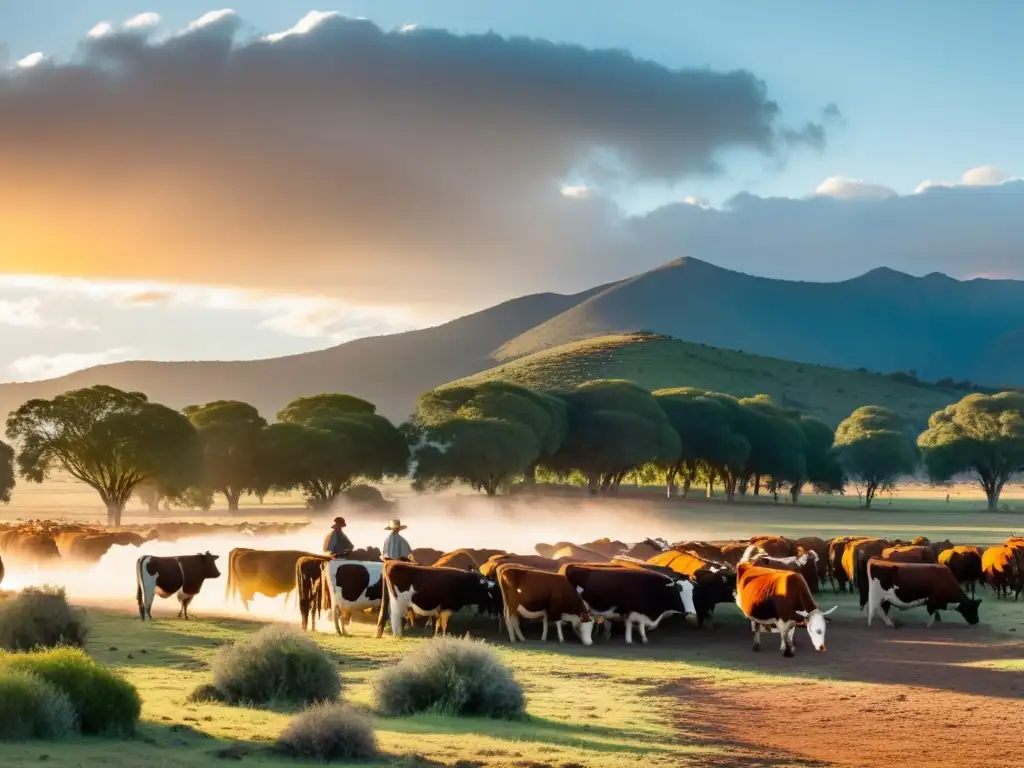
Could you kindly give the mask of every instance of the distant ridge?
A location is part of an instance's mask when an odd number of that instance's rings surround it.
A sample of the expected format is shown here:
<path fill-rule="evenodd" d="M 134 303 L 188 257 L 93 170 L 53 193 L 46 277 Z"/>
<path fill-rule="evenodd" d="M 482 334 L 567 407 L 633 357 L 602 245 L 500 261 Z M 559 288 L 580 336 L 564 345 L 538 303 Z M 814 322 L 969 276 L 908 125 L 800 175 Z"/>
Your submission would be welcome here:
<path fill-rule="evenodd" d="M 100 383 L 146 392 L 153 399 L 175 407 L 222 398 L 246 399 L 269 417 L 295 396 L 340 390 L 372 400 L 390 419 L 405 419 L 423 391 L 547 349 L 598 337 L 647 331 L 707 346 L 800 363 L 879 372 L 910 371 L 923 380 L 947 379 L 1005 385 L 1024 385 L 1024 281 L 982 279 L 960 281 L 937 272 L 919 278 L 883 267 L 842 282 L 818 283 L 755 277 L 685 256 L 638 275 L 572 295 L 541 293 L 517 298 L 433 328 L 362 339 L 311 353 L 244 362 L 130 362 L 100 366 L 48 381 L 0 385 L 0 415 L 35 397 L 51 397 L 65 390 Z"/>

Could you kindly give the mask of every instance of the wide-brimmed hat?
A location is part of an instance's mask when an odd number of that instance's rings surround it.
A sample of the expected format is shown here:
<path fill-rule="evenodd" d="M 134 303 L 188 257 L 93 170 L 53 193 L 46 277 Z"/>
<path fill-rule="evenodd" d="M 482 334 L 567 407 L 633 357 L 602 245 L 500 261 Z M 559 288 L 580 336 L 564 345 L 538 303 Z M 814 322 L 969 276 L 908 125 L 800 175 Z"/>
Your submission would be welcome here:
<path fill-rule="evenodd" d="M 401 520 L 395 519 L 390 521 L 389 525 L 384 529 L 387 530 L 398 531 L 406 529 L 408 526 L 401 524 Z"/>
<path fill-rule="evenodd" d="M 345 519 L 342 517 L 335 517 L 333 523 L 336 525 L 340 525 L 343 527 L 347 526 Z"/>

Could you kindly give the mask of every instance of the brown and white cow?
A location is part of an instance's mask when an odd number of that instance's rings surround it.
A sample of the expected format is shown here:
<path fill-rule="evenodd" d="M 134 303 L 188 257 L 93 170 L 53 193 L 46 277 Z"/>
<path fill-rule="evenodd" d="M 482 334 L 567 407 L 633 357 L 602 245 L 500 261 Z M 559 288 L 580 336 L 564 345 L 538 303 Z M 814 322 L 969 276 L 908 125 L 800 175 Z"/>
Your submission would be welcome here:
<path fill-rule="evenodd" d="M 674 579 L 650 570 L 605 564 L 570 563 L 563 566 L 559 571 L 574 588 L 591 614 L 605 620 L 622 620 L 625 624 L 625 642 L 632 644 L 633 623 L 637 625 L 643 643 L 648 643 L 647 630 L 656 628 L 669 615 L 684 614 L 689 622 L 696 623 L 696 610 L 693 599 L 694 584 L 687 578 Z"/>
<path fill-rule="evenodd" d="M 527 555 L 505 554 L 493 556 L 480 566 L 479 573 L 492 581 L 497 579 L 496 573 L 499 566 L 506 564 L 518 564 L 540 570 L 557 573 L 563 563 L 556 560 L 538 555 Z"/>
<path fill-rule="evenodd" d="M 263 550 L 247 548 L 234 548 L 228 554 L 227 573 L 225 595 L 225 599 L 239 598 L 246 611 L 257 593 L 273 598 L 284 595 L 287 603 L 288 597 L 296 587 L 296 565 L 301 558 L 310 557 L 328 560 L 328 556 L 297 550 Z"/>
<path fill-rule="evenodd" d="M 473 605 L 482 614 L 494 613 L 497 593 L 496 582 L 478 574 L 457 569 L 423 566 L 391 559 L 383 564 L 383 598 L 377 624 L 376 637 L 382 637 L 385 624 L 390 622 L 393 636 L 402 636 L 402 619 L 411 608 L 415 615 L 435 618 L 434 632 L 447 634 L 447 627 L 451 614 Z"/>
<path fill-rule="evenodd" d="M 976 547 L 967 545 L 959 545 L 942 551 L 938 555 L 938 563 L 945 565 L 961 585 L 969 589 L 972 599 L 975 595 L 975 588 L 977 584 L 984 582 L 984 576 L 981 551 Z"/>
<path fill-rule="evenodd" d="M 828 575 L 834 591 L 845 592 L 849 580 L 843 568 L 843 558 L 845 549 L 849 542 L 857 540 L 858 537 L 842 536 L 833 538 L 829 541 L 828 558 Z"/>
<path fill-rule="evenodd" d="M 749 621 L 754 635 L 753 650 L 758 653 L 761 649 L 760 636 L 762 629 L 780 633 L 783 657 L 794 657 L 794 634 L 797 626 L 805 625 L 815 651 L 824 652 L 827 618 L 838 606 L 823 612 L 818 607 L 802 575 L 794 572 L 763 567 L 751 562 L 739 563 L 737 570 L 736 603 Z"/>
<path fill-rule="evenodd" d="M 511 643 L 525 642 L 520 619 L 540 619 L 542 623 L 541 641 L 547 641 L 549 621 L 555 624 L 559 642 L 564 642 L 562 623 L 569 623 L 583 644 L 588 646 L 593 644 L 594 619 L 587 609 L 579 595 L 564 575 L 535 569 L 517 564 L 508 563 L 500 566 L 497 572 L 497 579 L 505 609 L 505 618 Z"/>
<path fill-rule="evenodd" d="M 564 562 L 609 562 L 610 558 L 598 552 L 575 545 L 569 545 L 558 548 L 551 554 L 551 558 L 557 560 Z"/>
<path fill-rule="evenodd" d="M 1004 544 L 987 548 L 982 554 L 982 570 L 985 580 L 993 590 L 997 597 L 1008 597 L 1010 592 L 1015 592 L 1015 598 L 1019 598 L 1024 582 L 1022 576 L 1021 561 L 1012 545 Z"/>
<path fill-rule="evenodd" d="M 331 617 L 338 635 L 347 636 L 346 627 L 351 621 L 353 612 L 376 608 L 381 605 L 383 594 L 383 581 L 382 576 L 385 562 L 365 562 L 334 559 L 322 563 L 322 581 L 327 587 L 327 596 L 330 602 Z"/>
<path fill-rule="evenodd" d="M 207 552 L 200 554 L 174 557 L 159 557 L 144 555 L 138 558 L 136 566 L 137 586 L 137 600 L 140 618 L 152 620 L 151 608 L 156 594 L 165 599 L 174 594 L 182 605 L 177 616 L 189 619 L 188 606 L 201 589 L 203 582 L 207 579 L 217 578 L 221 575 L 215 562 L 219 556 Z"/>
<path fill-rule="evenodd" d="M 977 624 L 979 620 L 978 607 L 982 601 L 968 598 L 951 572 L 945 565 L 924 563 L 902 563 L 871 557 L 858 582 L 862 602 L 868 605 L 868 627 L 875 615 L 879 614 L 886 625 L 892 627 L 897 626 L 887 613 L 890 606 L 905 610 L 925 605 L 930 616 L 927 626 L 931 627 L 935 621 L 940 620 L 939 611 L 953 604 L 969 624 Z"/>
<path fill-rule="evenodd" d="M 823 585 L 828 578 L 829 554 L 829 543 L 824 539 L 817 537 L 803 537 L 794 541 L 793 545 L 794 549 L 794 555 L 799 556 L 809 551 L 814 551 L 816 555 L 817 575 L 819 584 Z"/>
<path fill-rule="evenodd" d="M 793 541 L 785 537 L 774 535 L 760 535 L 749 538 L 749 544 L 760 547 L 771 557 L 788 557 L 796 554 Z"/>
<path fill-rule="evenodd" d="M 859 589 L 859 577 L 870 558 L 879 556 L 883 550 L 893 546 L 893 542 L 880 538 L 862 538 L 847 543 L 843 553 L 842 567 L 847 578 L 855 590 Z M 860 608 L 864 607 L 864 594 L 860 593 L 862 597 Z"/>
<path fill-rule="evenodd" d="M 883 549 L 879 557 L 885 560 L 896 562 L 919 563 L 936 563 L 936 558 L 935 553 L 931 545 L 900 545 Z"/>
<path fill-rule="evenodd" d="M 306 556 L 301 558 L 296 562 L 295 571 L 295 588 L 303 632 L 309 629 L 315 630 L 320 611 L 330 607 L 330 598 L 325 587 L 325 580 L 322 566 L 327 559 L 319 556 Z"/>
<path fill-rule="evenodd" d="M 747 561 L 763 567 L 773 568 L 777 570 L 784 570 L 801 574 L 805 580 L 811 593 L 816 595 L 819 590 L 818 565 L 818 556 L 816 550 L 808 549 L 798 556 L 780 557 L 770 557 L 761 550 L 757 550 Z"/>
<path fill-rule="evenodd" d="M 459 549 L 444 554 L 430 565 L 434 567 L 443 567 L 456 568 L 460 570 L 471 571 L 479 571 L 479 563 L 467 549 Z"/>

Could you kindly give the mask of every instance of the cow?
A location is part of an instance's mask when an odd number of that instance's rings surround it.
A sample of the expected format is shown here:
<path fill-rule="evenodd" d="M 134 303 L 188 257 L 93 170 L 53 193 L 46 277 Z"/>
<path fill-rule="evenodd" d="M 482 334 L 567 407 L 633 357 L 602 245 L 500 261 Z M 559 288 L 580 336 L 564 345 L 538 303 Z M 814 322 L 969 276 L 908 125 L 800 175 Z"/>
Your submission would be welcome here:
<path fill-rule="evenodd" d="M 748 545 L 747 542 L 734 541 L 725 543 L 720 546 L 721 556 L 721 561 L 728 564 L 734 568 L 738 565 Z"/>
<path fill-rule="evenodd" d="M 793 541 L 794 555 L 799 556 L 809 551 L 814 551 L 816 555 L 817 577 L 819 584 L 823 584 L 829 578 L 829 543 L 823 539 L 816 537 L 803 537 Z"/>
<path fill-rule="evenodd" d="M 798 556 L 780 557 L 770 557 L 761 550 L 756 551 L 748 561 L 760 566 L 797 573 L 803 576 L 811 593 L 816 595 L 819 590 L 818 571 L 818 556 L 815 550 L 811 549 Z"/>
<path fill-rule="evenodd" d="M 938 554 L 938 563 L 947 566 L 958 582 L 969 589 L 971 597 L 975 597 L 975 588 L 977 583 L 984 583 L 984 574 L 982 566 L 982 556 L 977 547 L 964 545 L 960 545 L 944 550 Z"/>
<path fill-rule="evenodd" d="M 82 532 L 63 538 L 63 544 L 58 536 L 58 544 L 63 558 L 85 563 L 96 563 L 115 545 L 140 547 L 145 543 L 145 539 L 138 533 L 127 531 L 115 532 Z"/>
<path fill-rule="evenodd" d="M 797 626 L 805 626 L 816 651 L 824 653 L 827 622 L 827 617 L 839 607 L 835 605 L 827 611 L 821 611 L 810 592 L 806 582 L 801 574 L 788 571 L 762 567 L 754 563 L 746 562 L 738 564 L 737 573 L 736 603 L 750 623 L 753 634 L 753 651 L 761 652 L 760 635 L 763 628 L 780 633 L 783 657 L 792 658 L 795 650 L 794 635 Z"/>
<path fill-rule="evenodd" d="M 571 542 L 565 541 L 561 541 L 554 544 L 540 543 L 536 544 L 534 549 L 537 554 L 543 557 L 552 558 L 554 552 L 565 547 L 571 547 L 576 546 Z"/>
<path fill-rule="evenodd" d="M 384 625 L 390 621 L 393 635 L 400 638 L 402 634 L 402 618 L 410 608 L 418 616 L 435 617 L 434 633 L 446 633 L 451 614 L 468 606 L 475 606 L 481 614 L 494 613 L 497 592 L 496 582 L 478 574 L 451 568 L 436 568 L 395 560 L 384 562 L 382 602 L 377 624 L 376 637 L 382 637 Z"/>
<path fill-rule="evenodd" d="M 326 587 L 322 567 L 326 559 L 319 556 L 304 556 L 297 560 L 295 568 L 295 588 L 303 632 L 308 628 L 315 631 L 317 618 L 322 610 L 330 608 L 330 597 Z"/>
<path fill-rule="evenodd" d="M 445 554 L 440 550 L 429 548 L 416 548 L 411 551 L 411 557 L 414 563 L 420 564 L 428 566 L 432 565 Z"/>
<path fill-rule="evenodd" d="M 49 533 L 40 531 L 13 529 L 0 534 L 0 554 L 7 556 L 9 562 L 31 564 L 36 566 L 49 565 L 62 559 L 54 537 Z"/>
<path fill-rule="evenodd" d="M 832 538 L 829 542 L 828 563 L 829 576 L 834 592 L 846 592 L 846 586 L 850 581 L 842 565 L 846 546 L 858 538 L 845 536 Z"/>
<path fill-rule="evenodd" d="M 722 554 L 721 547 L 705 541 L 681 541 L 672 544 L 671 549 L 679 551 L 689 551 L 709 560 L 720 561 Z"/>
<path fill-rule="evenodd" d="M 0 558 L 0 584 L 2 584 L 4 576 L 5 576 L 5 571 L 3 563 L 2 558 Z"/>
<path fill-rule="evenodd" d="M 623 567 L 609 567 L 604 564 L 569 563 L 563 566 L 559 571 L 575 589 L 589 612 L 606 620 L 619 619 L 625 621 L 625 642 L 631 645 L 633 624 L 637 624 L 642 642 L 647 643 L 647 630 L 656 628 L 666 616 L 683 613 L 688 621 L 696 624 L 696 610 L 693 600 L 693 584 L 687 579 L 674 579 L 653 571 Z"/>
<path fill-rule="evenodd" d="M 773 535 L 760 535 L 749 538 L 749 544 L 758 546 L 766 552 L 770 557 L 787 557 L 796 554 L 794 550 L 794 542 L 785 537 Z"/>
<path fill-rule="evenodd" d="M 365 562 L 335 559 L 321 563 L 321 582 L 325 585 L 326 591 L 325 603 L 329 603 L 331 617 L 338 635 L 347 636 L 346 628 L 351 621 L 353 611 L 377 608 L 382 604 L 383 582 L 382 577 L 384 562 Z"/>
<path fill-rule="evenodd" d="M 628 544 L 617 540 L 611 540 L 606 537 L 582 544 L 581 547 L 587 550 L 598 553 L 610 559 L 625 552 L 630 548 Z"/>
<path fill-rule="evenodd" d="M 647 562 L 653 565 L 666 567 L 679 574 L 690 576 L 698 570 L 704 568 L 725 571 L 729 571 L 733 568 L 726 563 L 704 557 L 695 552 L 671 549 L 649 559 Z"/>
<path fill-rule="evenodd" d="M 460 549 L 444 554 L 433 563 L 431 567 L 443 567 L 456 568 L 460 570 L 479 572 L 479 563 L 470 552 L 464 549 Z"/>
<path fill-rule="evenodd" d="M 464 550 L 478 563 L 483 563 L 492 557 L 505 554 L 509 554 L 505 550 L 497 549 L 489 549 L 485 548 L 481 549 L 467 548 Z M 436 562 L 432 564 L 437 564 Z"/>
<path fill-rule="evenodd" d="M 641 560 L 647 560 L 668 549 L 669 547 L 668 543 L 660 539 L 645 539 L 626 549 L 621 555 Z"/>
<path fill-rule="evenodd" d="M 551 572 L 557 572 L 563 564 L 556 560 L 538 555 L 526 555 L 507 554 L 493 556 L 480 566 L 479 573 L 489 579 L 495 580 L 497 568 L 505 563 L 524 565 L 539 570 L 543 570 Z"/>
<path fill-rule="evenodd" d="M 553 559 L 568 562 L 609 562 L 610 558 L 598 552 L 574 545 L 569 545 L 558 548 L 549 556 Z"/>
<path fill-rule="evenodd" d="M 978 608 L 982 601 L 968 598 L 951 572 L 945 565 L 926 563 L 900 563 L 873 557 L 869 559 L 858 582 L 862 602 L 868 605 L 867 622 L 870 627 L 875 614 L 879 614 L 886 625 L 895 629 L 896 625 L 888 613 L 888 607 L 893 606 L 903 611 L 925 604 L 929 615 L 928 627 L 940 620 L 939 611 L 946 610 L 949 604 L 956 604 L 956 609 L 970 625 L 979 623 Z"/>
<path fill-rule="evenodd" d="M 295 571 L 298 561 L 304 557 L 312 557 L 327 560 L 329 556 L 297 550 L 263 550 L 244 548 L 236 548 L 229 551 L 228 558 L 225 598 L 229 600 L 233 598 L 240 599 L 246 611 L 249 611 L 249 603 L 258 593 L 274 599 L 283 594 L 287 602 L 288 596 L 296 587 Z"/>
<path fill-rule="evenodd" d="M 174 557 L 160 557 L 145 555 L 138 558 L 136 565 L 138 609 L 142 620 L 152 619 L 151 609 L 156 594 L 165 599 L 174 594 L 182 605 L 177 616 L 189 620 L 188 606 L 201 589 L 203 582 L 207 579 L 215 579 L 221 575 L 216 564 L 219 555 L 214 555 L 208 552 L 198 554 Z"/>
<path fill-rule="evenodd" d="M 902 545 L 883 549 L 879 557 L 882 559 L 895 562 L 918 563 L 936 563 L 936 557 L 933 548 L 929 545 Z"/>
<path fill-rule="evenodd" d="M 982 554 L 982 572 L 985 580 L 992 588 L 997 597 L 1008 597 L 1011 591 L 1015 593 L 1015 599 L 1018 599 L 1024 585 L 1024 579 L 1022 579 L 1021 562 L 1012 546 L 1005 544 L 987 548 Z"/>
<path fill-rule="evenodd" d="M 879 538 L 862 538 L 848 543 L 843 553 L 842 566 L 847 578 L 855 590 L 859 588 L 858 573 L 863 572 L 863 567 L 871 557 L 879 556 L 884 549 L 891 547 L 893 543 L 887 540 Z M 864 605 L 863 599 L 859 608 L 863 609 Z"/>
<path fill-rule="evenodd" d="M 573 587 L 563 574 L 543 571 L 508 562 L 498 567 L 497 578 L 505 609 L 505 618 L 511 643 L 526 642 L 521 627 L 520 618 L 542 620 L 541 642 L 547 640 L 549 622 L 554 622 L 560 644 L 564 642 L 562 624 L 567 621 L 585 646 L 593 645 L 594 619 Z"/>

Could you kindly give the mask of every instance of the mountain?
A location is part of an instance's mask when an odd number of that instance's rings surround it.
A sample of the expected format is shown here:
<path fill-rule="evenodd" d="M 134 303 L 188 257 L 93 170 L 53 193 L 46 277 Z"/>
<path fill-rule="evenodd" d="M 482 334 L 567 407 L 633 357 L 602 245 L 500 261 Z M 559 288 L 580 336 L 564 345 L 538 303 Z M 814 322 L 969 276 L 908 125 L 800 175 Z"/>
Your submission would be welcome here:
<path fill-rule="evenodd" d="M 950 377 L 995 385 L 1024 383 L 1024 281 L 978 279 L 961 282 L 937 273 L 917 278 L 884 267 L 843 282 L 821 283 L 776 280 L 732 272 L 692 258 L 684 258 L 613 285 L 504 344 L 495 355 L 505 361 L 571 341 L 643 329 L 699 343 L 807 363 L 884 372 L 916 370 L 920 378 L 930 380 Z"/>
<path fill-rule="evenodd" d="M 370 399 L 391 419 L 405 419 L 422 391 L 573 342 L 643 330 L 726 351 L 744 352 L 743 373 L 712 387 L 697 380 L 676 380 L 656 386 L 699 384 L 743 395 L 751 381 L 766 358 L 795 363 L 786 370 L 786 384 L 773 391 L 765 375 L 759 390 L 809 403 L 814 386 L 838 388 L 862 405 L 886 394 L 866 385 L 878 378 L 818 381 L 813 366 L 886 372 L 915 370 L 921 379 L 933 381 L 947 377 L 995 386 L 1024 384 L 1024 281 L 982 279 L 959 281 L 937 273 L 918 278 L 888 269 L 877 269 L 845 282 L 821 283 L 775 280 L 730 271 L 692 258 L 683 258 L 623 281 L 602 285 L 575 295 L 547 293 L 524 296 L 430 329 L 362 339 L 315 352 L 278 358 L 237 362 L 127 362 L 97 367 L 49 381 L 0 385 L 0 415 L 9 412 L 31 397 L 51 397 L 65 390 L 101 383 L 146 392 L 152 399 L 176 407 L 223 398 L 246 399 L 270 417 L 295 396 L 338 390 Z M 912 387 L 902 395 L 892 394 L 893 401 L 909 402 L 926 390 Z M 674 363 L 666 369 L 684 377 L 689 369 Z M 933 398 L 920 401 L 921 408 L 931 408 Z M 588 363 L 581 370 L 598 370 Z"/>
<path fill-rule="evenodd" d="M 726 392 L 740 397 L 768 394 L 777 405 L 820 418 L 833 427 L 860 405 L 873 404 L 890 407 L 905 416 L 916 431 L 923 431 L 931 413 L 963 397 L 965 392 L 883 375 L 782 360 L 658 336 L 630 334 L 597 337 L 545 349 L 455 381 L 450 386 L 501 379 L 540 389 L 566 388 L 589 380 L 606 378 L 631 380 L 652 391 L 686 385 L 710 391 Z"/>

